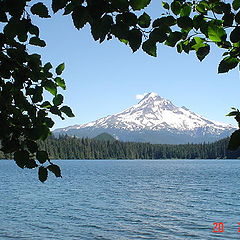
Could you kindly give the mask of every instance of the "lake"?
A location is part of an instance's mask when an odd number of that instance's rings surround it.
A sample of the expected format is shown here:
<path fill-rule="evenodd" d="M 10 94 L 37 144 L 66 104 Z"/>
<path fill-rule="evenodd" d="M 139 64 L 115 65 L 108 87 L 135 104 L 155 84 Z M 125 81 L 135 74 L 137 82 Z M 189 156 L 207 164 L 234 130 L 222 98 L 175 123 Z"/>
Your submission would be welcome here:
<path fill-rule="evenodd" d="M 240 161 L 236 160 L 65 160 L 53 161 L 61 166 L 63 178 L 58 179 L 51 175 L 46 183 L 42 184 L 37 178 L 37 172 L 33 170 L 23 170 L 17 167 L 13 161 L 1 160 L 0 165 L 0 239 L 17 240 L 43 240 L 47 239 L 62 240 L 95 240 L 160 239 L 180 240 L 191 239 L 236 239 L 240 238 L 238 230 L 240 219 Z M 214 233 L 213 230 L 218 231 L 225 231 Z"/>

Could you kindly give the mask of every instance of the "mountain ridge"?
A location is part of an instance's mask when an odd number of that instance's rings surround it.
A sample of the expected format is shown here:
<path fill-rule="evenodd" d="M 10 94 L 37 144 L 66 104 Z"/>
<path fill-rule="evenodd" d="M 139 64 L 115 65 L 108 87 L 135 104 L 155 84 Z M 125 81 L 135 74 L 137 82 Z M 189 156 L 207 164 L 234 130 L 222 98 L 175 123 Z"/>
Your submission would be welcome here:
<path fill-rule="evenodd" d="M 206 141 L 211 142 L 230 135 L 230 134 L 235 128 L 231 125 L 210 120 L 202 116 L 191 111 L 185 107 L 177 107 L 169 100 L 162 98 L 157 94 L 153 92 L 147 94 L 136 104 L 116 114 L 110 115 L 85 124 L 71 126 L 64 128 L 55 130 L 53 134 L 62 134 L 75 135 L 81 137 L 94 137 L 104 132 L 111 134 L 117 139 L 124 141 L 133 141 L 157 143 L 184 143 L 191 142 L 196 143 Z"/>

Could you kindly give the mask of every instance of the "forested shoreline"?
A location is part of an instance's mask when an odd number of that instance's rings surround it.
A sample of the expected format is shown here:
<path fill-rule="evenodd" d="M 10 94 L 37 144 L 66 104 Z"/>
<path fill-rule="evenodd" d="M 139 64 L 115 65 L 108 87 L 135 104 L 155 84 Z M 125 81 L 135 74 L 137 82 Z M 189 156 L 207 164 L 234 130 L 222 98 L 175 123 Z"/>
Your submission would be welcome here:
<path fill-rule="evenodd" d="M 45 141 L 38 142 L 41 150 L 46 150 L 49 154 L 50 158 L 55 159 L 206 159 L 227 158 L 229 154 L 226 151 L 229 138 L 223 139 L 213 143 L 189 144 L 181 144 L 177 145 L 161 144 L 140 143 L 132 142 L 110 141 L 103 141 L 86 138 L 80 138 L 65 136 L 60 136 L 58 139 L 52 136 Z M 10 158 L 10 155 L 5 155 L 0 151 L 0 159 Z"/>
<path fill-rule="evenodd" d="M 180 144 L 178 145 L 162 144 L 138 143 L 134 142 L 108 141 L 98 140 L 86 138 L 81 138 L 65 136 L 60 136 L 56 138 L 52 136 L 45 140 L 38 143 L 41 150 L 46 150 L 48 153 L 51 159 L 196 159 L 237 158 L 236 153 L 231 155 L 227 152 L 228 138 L 212 143 L 190 144 Z M 10 155 L 5 155 L 0 151 L 0 159 L 12 158 Z"/>

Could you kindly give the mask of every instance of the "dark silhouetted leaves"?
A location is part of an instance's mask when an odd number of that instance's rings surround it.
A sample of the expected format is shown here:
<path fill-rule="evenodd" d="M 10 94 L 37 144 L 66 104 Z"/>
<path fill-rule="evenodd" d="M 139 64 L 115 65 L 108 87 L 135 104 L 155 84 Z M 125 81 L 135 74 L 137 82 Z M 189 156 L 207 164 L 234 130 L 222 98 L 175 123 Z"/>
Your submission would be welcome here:
<path fill-rule="evenodd" d="M 46 162 L 48 159 L 49 161 L 49 159 L 48 155 L 46 151 L 37 151 L 36 156 L 37 160 L 42 164 Z"/>
<path fill-rule="evenodd" d="M 152 0 L 130 0 L 130 5 L 132 6 L 133 10 L 140 10 L 146 7 L 151 1 Z"/>
<path fill-rule="evenodd" d="M 63 8 L 67 5 L 68 0 L 52 0 L 52 8 L 54 13 L 55 13 L 59 10 Z"/>
<path fill-rule="evenodd" d="M 234 19 L 234 14 L 232 13 L 228 13 L 224 14 L 224 15 L 222 19 L 223 19 L 223 25 L 226 26 L 232 26 Z"/>
<path fill-rule="evenodd" d="M 31 8 L 32 15 L 33 14 L 37 15 L 42 18 L 46 18 L 50 17 L 48 12 L 48 8 L 42 3 L 41 2 L 34 4 Z"/>
<path fill-rule="evenodd" d="M 39 165 L 37 165 L 35 160 L 30 158 L 27 162 L 26 164 L 26 168 L 33 169 L 37 167 Z"/>
<path fill-rule="evenodd" d="M 145 52 L 151 56 L 156 57 L 157 55 L 157 51 L 156 42 L 149 40 L 145 41 L 142 45 L 142 48 L 144 52 Z"/>
<path fill-rule="evenodd" d="M 138 18 L 138 25 L 143 28 L 148 28 L 150 26 L 151 20 L 150 16 L 148 14 L 144 13 Z"/>
<path fill-rule="evenodd" d="M 233 111 L 229 113 L 225 116 L 236 116 L 240 114 L 240 112 L 238 111 Z"/>
<path fill-rule="evenodd" d="M 149 37 L 151 41 L 156 42 L 160 42 L 160 43 L 164 42 L 167 38 L 168 37 L 166 32 L 162 30 L 165 30 L 161 28 L 156 28 L 150 33 Z"/>
<path fill-rule="evenodd" d="M 64 106 L 60 108 L 60 111 L 64 113 L 69 117 L 74 117 L 75 116 L 72 111 L 70 107 L 66 106 Z"/>
<path fill-rule="evenodd" d="M 189 30 L 193 28 L 193 22 L 191 18 L 187 16 L 183 16 L 185 17 L 181 17 L 177 19 L 177 23 L 180 28 L 187 30 Z"/>
<path fill-rule="evenodd" d="M 49 165 L 47 168 L 49 168 L 47 169 L 54 173 L 56 177 L 62 177 L 61 174 L 61 169 L 59 168 L 60 167 L 54 164 Z"/>
<path fill-rule="evenodd" d="M 56 106 L 58 106 L 62 104 L 63 102 L 63 96 L 61 94 L 57 94 L 53 99 L 53 104 Z"/>
<path fill-rule="evenodd" d="M 41 166 L 40 166 L 38 171 L 38 175 L 39 179 L 41 182 L 45 182 L 46 181 L 48 176 L 48 172 L 46 168 Z"/>
<path fill-rule="evenodd" d="M 208 45 L 209 46 L 201 47 L 196 51 L 196 54 L 199 60 L 201 61 L 209 54 L 210 50 L 210 46 Z"/>
<path fill-rule="evenodd" d="M 234 151 L 238 149 L 240 145 L 240 130 L 237 130 L 231 135 L 228 146 L 228 150 Z"/>
<path fill-rule="evenodd" d="M 238 11 L 238 12 L 235 16 L 235 20 L 239 25 L 240 23 L 240 11 Z M 232 14 L 233 16 L 235 15 L 233 14 Z"/>
<path fill-rule="evenodd" d="M 181 9 L 181 5 L 180 1 L 173 1 L 171 4 L 171 9 L 174 14 L 177 15 L 179 14 Z"/>
<path fill-rule="evenodd" d="M 140 30 L 138 29 L 132 29 L 129 33 L 129 39 L 128 37 L 129 43 L 129 44 L 133 52 L 137 51 L 140 47 L 142 42 L 142 34 Z"/>
<path fill-rule="evenodd" d="M 46 45 L 45 41 L 44 41 L 37 37 L 32 37 L 29 42 L 31 45 L 40 46 L 41 47 L 45 47 Z"/>
<path fill-rule="evenodd" d="M 218 69 L 218 73 L 225 73 L 234 68 L 239 64 L 239 60 L 237 58 L 229 56 L 230 57 L 225 57 L 220 63 Z"/>
<path fill-rule="evenodd" d="M 72 18 L 74 25 L 78 30 L 84 26 L 88 21 L 88 12 L 86 8 L 81 6 L 77 6 L 79 7 L 75 7 L 72 13 Z"/>
<path fill-rule="evenodd" d="M 35 153 L 38 149 L 37 143 L 34 141 L 27 141 L 27 145 L 26 143 L 28 149 L 31 153 Z"/>
<path fill-rule="evenodd" d="M 230 35 L 230 39 L 232 43 L 238 43 L 236 42 L 240 41 L 240 27 L 235 27 L 237 28 L 234 28 Z"/>
<path fill-rule="evenodd" d="M 163 27 L 164 25 L 169 26 L 171 26 L 175 25 L 176 21 L 176 19 L 172 16 L 168 16 L 166 17 L 162 17 L 155 20 L 152 25 L 154 28 L 157 27 Z"/>
<path fill-rule="evenodd" d="M 173 47 L 176 45 L 179 40 L 181 40 L 182 36 L 182 33 L 177 31 L 171 33 L 170 34 L 165 43 L 167 45 Z"/>
<path fill-rule="evenodd" d="M 21 168 L 22 168 L 26 167 L 27 163 L 29 160 L 29 152 L 25 150 L 20 150 L 22 151 L 18 151 L 14 153 L 14 159 L 17 165 Z"/>

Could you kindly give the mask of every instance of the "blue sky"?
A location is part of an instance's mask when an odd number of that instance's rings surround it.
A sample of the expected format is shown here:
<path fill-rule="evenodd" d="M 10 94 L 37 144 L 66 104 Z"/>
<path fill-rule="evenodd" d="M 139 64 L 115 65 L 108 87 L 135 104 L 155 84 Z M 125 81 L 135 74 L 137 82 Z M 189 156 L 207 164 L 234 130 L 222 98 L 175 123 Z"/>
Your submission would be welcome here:
<path fill-rule="evenodd" d="M 119 112 L 132 105 L 137 103 L 136 95 L 151 92 L 156 92 L 161 96 L 170 100 L 177 106 L 185 106 L 191 110 L 212 120 L 235 124 L 234 120 L 225 116 L 233 106 L 239 107 L 239 99 L 240 79 L 238 70 L 231 71 L 227 74 L 217 74 L 217 66 L 221 58 L 222 51 L 213 47 L 211 53 L 203 62 L 199 62 L 194 54 L 178 54 L 174 48 L 159 45 L 158 50 L 158 57 L 154 58 L 146 54 L 141 50 L 133 54 L 130 48 L 122 43 L 115 39 L 100 44 L 94 41 L 87 26 L 83 29 L 79 31 L 73 27 L 70 16 L 62 16 L 61 13 L 55 15 L 50 19 L 35 19 L 34 22 L 40 26 L 41 37 L 47 42 L 47 47 L 43 49 L 35 48 L 33 50 L 42 53 L 44 62 L 50 61 L 56 66 L 60 63 L 65 62 L 66 68 L 63 75 L 67 84 L 67 90 L 63 92 L 65 99 L 65 103 L 71 107 L 76 116 L 75 118 L 69 118 L 63 121 L 54 117 L 56 123 L 53 129 L 70 125 L 86 123 L 108 115 Z M 152 5 L 147 11 L 151 16 L 156 16 L 157 8 Z"/>

